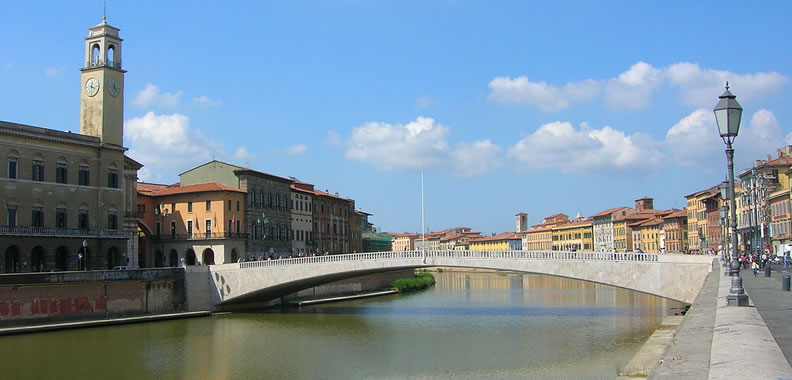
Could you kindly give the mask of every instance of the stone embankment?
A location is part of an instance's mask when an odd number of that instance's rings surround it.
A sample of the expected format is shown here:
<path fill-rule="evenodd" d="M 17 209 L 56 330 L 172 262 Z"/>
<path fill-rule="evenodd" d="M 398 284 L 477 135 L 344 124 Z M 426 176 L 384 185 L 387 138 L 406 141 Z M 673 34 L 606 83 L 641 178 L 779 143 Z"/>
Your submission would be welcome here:
<path fill-rule="evenodd" d="M 649 339 L 625 368 L 619 378 L 680 379 L 792 379 L 792 368 L 781 350 L 784 341 L 777 341 L 781 331 L 773 332 L 760 314 L 761 308 L 757 308 L 752 301 L 749 307 L 726 306 L 726 300 L 731 284 L 731 278 L 723 275 L 723 270 L 716 261 L 698 296 L 676 330 L 663 326 Z M 755 289 L 756 299 L 777 305 L 768 307 L 774 310 L 785 305 L 792 305 L 792 294 L 782 294 L 772 301 L 768 301 L 763 292 L 771 292 L 762 287 L 745 287 Z M 752 278 L 746 278 L 747 281 L 759 281 Z M 750 272 L 744 271 L 743 277 Z"/>

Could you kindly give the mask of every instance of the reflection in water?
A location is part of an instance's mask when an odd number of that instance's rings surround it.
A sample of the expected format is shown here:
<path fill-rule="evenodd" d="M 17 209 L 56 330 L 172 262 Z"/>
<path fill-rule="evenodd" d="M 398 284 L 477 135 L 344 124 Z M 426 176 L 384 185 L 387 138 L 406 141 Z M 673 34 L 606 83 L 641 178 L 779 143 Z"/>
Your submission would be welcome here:
<path fill-rule="evenodd" d="M 320 305 L 299 309 L 268 310 L 256 313 L 237 313 L 204 318 L 16 336 L 0 338 L 0 363 L 4 378 L 166 378 L 200 379 L 245 378 L 502 378 L 613 378 L 667 314 L 682 305 L 676 302 L 608 286 L 548 276 L 499 273 L 436 272 L 437 287 L 417 293 Z"/>

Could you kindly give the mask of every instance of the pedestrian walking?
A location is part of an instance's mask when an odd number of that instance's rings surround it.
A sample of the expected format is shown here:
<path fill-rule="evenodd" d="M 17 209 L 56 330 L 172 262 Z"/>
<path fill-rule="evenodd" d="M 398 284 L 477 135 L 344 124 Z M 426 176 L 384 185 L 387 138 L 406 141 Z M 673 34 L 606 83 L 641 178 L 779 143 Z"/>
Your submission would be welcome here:
<path fill-rule="evenodd" d="M 759 270 L 759 266 L 757 262 L 755 261 L 754 260 L 751 264 L 751 268 L 754 276 L 755 278 L 757 275 Z"/>

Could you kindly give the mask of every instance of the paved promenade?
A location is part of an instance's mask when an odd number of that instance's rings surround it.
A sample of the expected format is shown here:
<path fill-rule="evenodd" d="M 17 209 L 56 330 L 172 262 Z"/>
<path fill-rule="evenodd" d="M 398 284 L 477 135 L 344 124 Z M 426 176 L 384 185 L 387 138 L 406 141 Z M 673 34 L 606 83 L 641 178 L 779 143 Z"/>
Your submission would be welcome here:
<path fill-rule="evenodd" d="M 792 292 L 781 291 L 781 273 L 774 271 L 772 278 L 766 278 L 763 271 L 756 278 L 747 269 L 741 272 L 751 303 L 750 307 L 726 307 L 726 299 L 731 283 L 729 277 L 723 275 L 724 268 L 717 265 L 717 261 L 699 296 L 693 304 L 670 346 L 648 377 L 654 379 L 792 379 L 792 369 L 788 360 L 792 352 Z"/>

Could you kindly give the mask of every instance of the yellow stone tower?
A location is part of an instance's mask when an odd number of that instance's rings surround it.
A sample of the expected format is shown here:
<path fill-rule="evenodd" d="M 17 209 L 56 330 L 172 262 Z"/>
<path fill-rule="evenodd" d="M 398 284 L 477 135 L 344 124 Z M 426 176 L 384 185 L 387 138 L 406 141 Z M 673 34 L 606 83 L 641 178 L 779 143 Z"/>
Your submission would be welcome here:
<path fill-rule="evenodd" d="M 123 146 L 124 75 L 126 71 L 122 69 L 122 53 L 121 44 L 122 40 L 119 36 L 119 29 L 108 25 L 104 16 L 102 22 L 95 26 L 89 28 L 89 34 L 86 38 L 85 53 L 85 67 L 81 68 L 81 75 L 80 134 L 99 137 L 102 142 L 116 145 Z"/>

